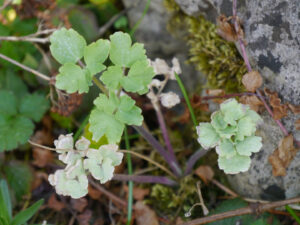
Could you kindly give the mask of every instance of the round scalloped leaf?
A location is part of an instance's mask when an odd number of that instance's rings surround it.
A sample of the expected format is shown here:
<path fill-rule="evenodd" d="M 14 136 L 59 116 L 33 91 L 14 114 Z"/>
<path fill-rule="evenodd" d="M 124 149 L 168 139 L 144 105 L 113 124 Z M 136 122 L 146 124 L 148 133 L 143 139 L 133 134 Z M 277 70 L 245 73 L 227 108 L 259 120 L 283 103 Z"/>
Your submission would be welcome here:
<path fill-rule="evenodd" d="M 252 136 L 254 133 L 256 129 L 256 125 L 252 120 L 252 119 L 248 117 L 244 117 L 238 121 L 237 128 L 236 140 L 243 141 L 245 136 Z"/>
<path fill-rule="evenodd" d="M 84 38 L 74 30 L 72 29 L 66 30 L 68 29 L 63 28 L 62 29 L 55 31 L 50 37 L 50 49 L 53 56 L 58 62 L 62 64 L 69 63 L 75 63 L 80 59 L 83 57 L 85 46 L 86 48 L 86 42 Z"/>
<path fill-rule="evenodd" d="M 16 115 L 17 113 L 17 99 L 14 94 L 13 92 L 6 90 L 1 90 L 0 93 L 0 114 L 9 115 Z"/>
<path fill-rule="evenodd" d="M 115 90 L 119 89 L 121 81 L 123 77 L 123 72 L 120 66 L 111 66 L 101 75 L 100 79 L 107 87 L 107 88 L 111 90 Z"/>
<path fill-rule="evenodd" d="M 104 94 L 100 94 L 94 101 L 94 105 L 101 111 L 103 111 L 108 114 L 113 114 L 117 108 L 119 104 L 119 100 L 118 99 L 114 93 L 110 93 L 110 97 L 109 98 Z"/>
<path fill-rule="evenodd" d="M 109 54 L 110 46 L 110 41 L 101 39 L 96 42 L 94 42 L 87 46 L 84 50 L 84 59 L 89 70 L 93 75 L 102 71 L 107 67 L 104 65 L 103 64 L 107 58 Z"/>
<path fill-rule="evenodd" d="M 107 138 L 109 143 L 116 143 L 120 141 L 125 125 L 119 121 L 115 119 L 114 115 L 111 115 L 104 112 L 98 109 L 94 109 L 91 113 L 90 118 L 89 120 L 90 124 L 89 130 L 92 132 L 94 141 L 98 141 L 101 137 L 105 135 Z"/>
<path fill-rule="evenodd" d="M 92 77 L 89 71 L 87 70 L 81 69 L 79 66 L 72 63 L 67 63 L 65 64 L 59 68 L 59 72 L 60 72 L 56 77 L 56 81 L 55 86 L 59 89 L 64 90 L 68 93 L 73 93 L 77 92 L 81 94 L 81 93 L 88 92 L 89 90 L 89 86 L 93 85 L 92 84 Z"/>
<path fill-rule="evenodd" d="M 31 120 L 23 116 L 15 116 L 11 117 L 5 116 L 0 114 L 0 151 L 7 150 L 12 150 L 16 148 L 20 144 L 25 144 L 32 134 L 33 133 L 34 125 Z"/>
<path fill-rule="evenodd" d="M 221 130 L 217 130 L 217 132 L 221 138 L 228 138 L 226 139 L 233 137 L 231 136 L 236 135 L 237 129 L 235 126 L 227 126 L 225 129 Z"/>
<path fill-rule="evenodd" d="M 251 118 L 252 121 L 256 124 L 261 121 L 262 121 L 262 119 L 259 114 L 258 114 L 254 111 L 250 109 L 249 108 L 246 112 L 246 116 L 250 118 Z"/>
<path fill-rule="evenodd" d="M 219 168 L 223 170 L 227 174 L 236 174 L 242 172 L 246 172 L 250 167 L 251 161 L 250 157 L 246 156 L 242 156 L 238 154 L 236 154 L 236 155 L 230 158 L 223 157 L 219 157 L 218 160 Z"/>
<path fill-rule="evenodd" d="M 200 123 L 199 126 L 197 126 L 198 141 L 204 149 L 206 149 L 211 148 L 216 146 L 220 140 L 220 138 L 218 134 L 215 129 L 214 129 L 210 123 Z"/>
<path fill-rule="evenodd" d="M 218 111 L 214 112 L 211 116 L 211 123 L 213 127 L 217 130 L 222 130 L 226 128 L 228 124 L 224 119 L 224 116 L 221 111 Z"/>
<path fill-rule="evenodd" d="M 236 156 L 236 150 L 232 142 L 228 139 L 225 139 L 220 142 L 220 143 L 216 148 L 216 152 L 218 153 L 220 157 L 224 157 L 229 158 L 234 156 L 235 154 Z"/>
<path fill-rule="evenodd" d="M 228 99 L 228 100 L 224 102 L 220 105 L 221 111 L 222 112 L 224 116 L 224 120 L 228 123 L 232 125 L 236 125 L 236 121 L 243 117 L 245 114 L 242 104 L 239 104 L 236 100 L 236 99 L 231 98 L 233 99 Z"/>
<path fill-rule="evenodd" d="M 131 47 L 132 41 L 130 36 L 126 33 L 121 32 L 117 32 L 112 35 L 110 35 L 111 44 L 110 53 L 110 58 L 112 62 L 116 65 L 118 65 L 124 67 L 131 67 L 136 61 L 141 60 L 146 60 L 147 58 L 145 54 L 145 50 L 143 44 L 136 43 L 132 46 Z"/>
<path fill-rule="evenodd" d="M 29 94 L 22 98 L 19 108 L 20 113 L 25 116 L 32 119 L 36 122 L 40 121 L 46 111 L 48 110 L 49 106 L 49 102 L 44 96 L 37 93 L 33 93 L 35 94 Z"/>
<path fill-rule="evenodd" d="M 249 136 L 251 137 L 246 137 L 243 141 L 239 142 L 237 142 L 236 147 L 237 152 L 241 155 L 248 156 L 252 156 L 250 155 L 254 152 L 258 152 L 261 149 L 262 145 L 262 138 L 257 136 Z"/>

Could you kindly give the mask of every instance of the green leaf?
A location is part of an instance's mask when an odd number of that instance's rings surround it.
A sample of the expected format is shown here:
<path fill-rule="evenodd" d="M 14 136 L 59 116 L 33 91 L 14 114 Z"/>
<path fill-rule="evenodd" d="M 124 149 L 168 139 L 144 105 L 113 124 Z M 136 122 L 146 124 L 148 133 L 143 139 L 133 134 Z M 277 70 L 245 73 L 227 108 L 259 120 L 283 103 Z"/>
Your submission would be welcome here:
<path fill-rule="evenodd" d="M 254 152 L 258 152 L 261 149 L 262 145 L 262 139 L 261 137 L 253 136 L 249 136 L 251 137 L 246 137 L 243 141 L 239 142 L 237 142 L 236 146 L 237 152 L 241 155 L 248 156 L 252 156 L 250 155 Z"/>
<path fill-rule="evenodd" d="M 89 129 L 93 134 L 93 139 L 94 141 L 98 141 L 101 137 L 105 135 L 107 138 L 109 143 L 116 143 L 120 141 L 125 125 L 119 121 L 115 119 L 114 115 L 108 114 L 103 111 L 98 109 L 94 109 L 91 113 L 89 121 L 90 125 Z"/>
<path fill-rule="evenodd" d="M 64 90 L 68 93 L 73 93 L 77 92 L 81 94 L 82 93 L 87 93 L 89 90 L 89 86 L 93 85 L 92 84 L 92 77 L 89 71 L 87 70 L 81 69 L 79 66 L 72 63 L 67 63 L 60 67 L 59 72 L 61 72 L 57 75 L 56 79 L 56 83 L 55 86 L 59 89 Z"/>
<path fill-rule="evenodd" d="M 250 109 L 249 108 L 246 112 L 246 116 L 250 118 L 252 119 L 250 120 L 254 121 L 252 122 L 256 124 L 261 121 L 262 121 L 262 118 L 254 111 Z"/>
<path fill-rule="evenodd" d="M 22 201 L 22 197 L 30 192 L 31 184 L 33 180 L 33 174 L 31 169 L 28 164 L 18 161 L 10 161 L 9 164 L 4 165 L 3 169 L 9 185 L 12 190 L 14 191 L 17 201 Z"/>
<path fill-rule="evenodd" d="M 12 218 L 12 209 L 11 200 L 8 187 L 6 182 L 5 180 L 1 180 L 0 183 L 0 217 L 2 217 L 4 221 L 10 222 Z"/>
<path fill-rule="evenodd" d="M 0 114 L 12 116 L 10 115 L 16 115 L 17 113 L 17 100 L 13 92 L 6 90 L 1 90 L 0 93 Z"/>
<path fill-rule="evenodd" d="M 119 89 L 121 81 L 123 77 L 123 72 L 120 66 L 111 66 L 101 75 L 100 79 L 107 87 L 110 90 L 115 90 Z"/>
<path fill-rule="evenodd" d="M 198 127 L 197 126 L 198 141 L 202 146 L 205 149 L 211 148 L 216 146 L 220 140 L 220 138 L 218 134 L 211 124 L 209 123 L 200 123 Z"/>
<path fill-rule="evenodd" d="M 221 111 L 222 112 L 224 116 L 224 120 L 228 123 L 232 125 L 236 125 L 236 120 L 238 120 L 244 116 L 245 114 L 245 113 L 242 107 L 242 104 L 240 104 L 234 99 L 228 99 L 228 100 L 224 102 L 220 105 Z"/>
<path fill-rule="evenodd" d="M 41 198 L 40 200 L 33 204 L 33 205 L 17 214 L 14 218 L 11 224 L 12 225 L 21 225 L 26 223 L 39 209 L 44 202 L 43 198 L 42 200 Z"/>
<path fill-rule="evenodd" d="M 32 119 L 36 122 L 39 122 L 43 116 L 45 112 L 49 109 L 49 102 L 44 96 L 37 93 L 33 93 L 35 94 L 29 94 L 22 98 L 19 111 L 20 111 L 21 114 Z"/>
<path fill-rule="evenodd" d="M 233 144 L 230 140 L 231 139 L 223 139 L 220 144 L 216 147 L 216 151 L 219 155 L 220 157 L 224 157 L 229 158 L 234 156 L 235 154 L 236 156 L 236 150 Z"/>
<path fill-rule="evenodd" d="M 22 97 L 26 94 L 28 93 L 28 91 L 27 87 L 23 81 L 20 77 L 21 76 L 16 75 L 16 73 L 9 69 L 4 70 L 6 71 L 0 71 L 0 89 L 3 89 L 8 90 L 13 92 L 17 98 L 18 99 Z"/>
<path fill-rule="evenodd" d="M 229 158 L 225 157 L 219 157 L 218 160 L 219 168 L 223 170 L 227 174 L 236 174 L 240 172 L 246 172 L 250 167 L 251 161 L 250 157 L 246 156 L 242 156 L 238 154 L 235 155 Z"/>
<path fill-rule="evenodd" d="M 130 67 L 137 61 L 142 60 L 146 60 L 147 58 L 145 54 L 145 50 L 143 44 L 136 43 L 132 46 L 131 47 L 132 42 L 130 37 L 131 36 L 126 33 L 121 32 L 117 32 L 110 36 L 111 43 L 110 56 L 111 61 L 116 65 L 129 68 Z"/>
<path fill-rule="evenodd" d="M 243 141 L 245 136 L 249 136 L 253 135 L 256 129 L 256 125 L 252 120 L 252 119 L 248 117 L 244 117 L 238 121 L 237 127 L 237 131 L 236 140 Z"/>
<path fill-rule="evenodd" d="M 146 60 L 141 60 L 143 61 L 138 61 L 133 64 L 130 69 L 127 76 L 124 76 L 122 80 L 121 79 L 121 83 L 124 89 L 129 92 L 137 92 L 141 91 L 146 92 L 143 90 L 147 89 L 148 90 L 147 86 L 149 85 L 152 79 L 155 74 L 152 67 L 150 67 L 148 61 Z"/>
<path fill-rule="evenodd" d="M 86 43 L 85 39 L 74 30 L 72 29 L 66 30 L 68 29 L 63 28 L 61 29 L 56 31 L 51 35 L 50 40 L 51 46 L 50 44 L 50 49 L 53 56 L 58 62 L 62 64 L 69 63 L 75 63 L 80 59 L 83 57 L 84 49 L 86 47 Z"/>
<path fill-rule="evenodd" d="M 211 123 L 213 127 L 217 130 L 222 130 L 226 128 L 228 124 L 227 123 L 224 119 L 224 116 L 221 111 L 218 111 L 214 112 L 211 116 Z"/>
<path fill-rule="evenodd" d="M 106 66 L 102 64 L 104 63 L 108 56 L 110 47 L 110 41 L 101 39 L 96 42 L 94 42 L 87 46 L 84 50 L 84 59 L 87 65 L 87 67 L 91 73 L 91 74 L 95 74 L 100 72 L 104 70 L 106 67 Z"/>
<path fill-rule="evenodd" d="M 119 101 L 114 93 L 110 93 L 110 97 L 109 98 L 105 95 L 104 94 L 100 94 L 99 97 L 98 97 L 94 100 L 94 104 L 99 110 L 103 111 L 108 114 L 113 114 L 116 110 L 119 104 Z"/>
<path fill-rule="evenodd" d="M 134 125 L 138 126 L 142 125 L 143 117 L 141 114 L 142 110 L 139 107 L 135 106 L 135 101 L 130 97 L 126 95 L 120 97 L 120 104 L 118 110 L 115 115 L 118 120 L 129 125 Z"/>
<path fill-rule="evenodd" d="M 0 114 L 0 151 L 6 150 L 10 150 L 14 149 L 20 144 L 25 144 L 33 132 L 34 126 L 34 125 L 31 120 L 23 116 L 16 116 L 10 117 L 4 116 Z"/>

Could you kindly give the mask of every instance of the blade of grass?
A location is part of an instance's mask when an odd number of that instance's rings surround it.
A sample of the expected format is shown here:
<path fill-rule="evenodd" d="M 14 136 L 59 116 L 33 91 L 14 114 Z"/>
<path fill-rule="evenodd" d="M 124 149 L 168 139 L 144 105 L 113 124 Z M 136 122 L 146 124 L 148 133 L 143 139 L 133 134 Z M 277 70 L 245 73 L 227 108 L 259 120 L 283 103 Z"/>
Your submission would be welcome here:
<path fill-rule="evenodd" d="M 300 218 L 298 217 L 293 209 L 287 205 L 285 207 L 286 209 L 297 222 L 299 225 L 300 223 Z"/>
<path fill-rule="evenodd" d="M 133 196 L 133 181 L 129 181 L 128 184 L 128 203 L 127 221 L 127 225 L 129 225 L 131 224 L 132 214 Z M 131 175 L 132 175 L 132 165 L 131 156 L 128 152 L 126 155 L 128 170 L 128 174 Z M 130 150 L 130 145 L 128 136 L 127 127 L 124 129 L 124 133 L 125 145 L 127 150 Z"/>
<path fill-rule="evenodd" d="M 180 78 L 176 72 L 175 71 L 175 76 L 182 93 L 186 102 L 188 108 L 191 116 L 191 118 L 195 127 L 197 126 L 197 123 L 193 108 L 192 107 L 189 99 L 185 88 Z"/>
<path fill-rule="evenodd" d="M 150 6 L 151 0 L 148 0 L 145 7 L 141 17 L 140 18 L 133 27 L 130 32 L 131 33 L 129 33 L 132 38 L 134 34 L 140 25 L 141 23 L 148 11 Z"/>
<path fill-rule="evenodd" d="M 81 124 L 77 130 L 74 136 L 74 142 L 76 142 L 79 137 L 82 133 L 83 130 L 88 123 L 89 119 L 89 115 L 87 116 L 86 116 Z"/>

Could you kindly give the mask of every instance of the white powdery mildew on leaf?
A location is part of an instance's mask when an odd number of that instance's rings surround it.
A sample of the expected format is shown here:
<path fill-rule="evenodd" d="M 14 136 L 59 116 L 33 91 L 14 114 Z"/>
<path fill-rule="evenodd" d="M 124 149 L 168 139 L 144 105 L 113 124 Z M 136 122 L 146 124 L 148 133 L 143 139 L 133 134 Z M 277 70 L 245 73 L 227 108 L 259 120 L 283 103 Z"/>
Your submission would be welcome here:
<path fill-rule="evenodd" d="M 220 104 L 220 110 L 215 112 L 211 116 L 211 123 L 200 123 L 197 128 L 198 140 L 202 147 L 206 149 L 216 147 L 216 151 L 219 156 L 218 163 L 220 169 L 224 170 L 225 173 L 234 174 L 247 171 L 249 169 L 251 162 L 250 156 L 261 149 L 262 145 L 262 138 L 255 136 L 256 125 L 261 119 L 259 115 L 247 106 L 240 104 L 234 99 L 230 99 Z"/>
<path fill-rule="evenodd" d="M 90 172 L 94 178 L 100 180 L 101 183 L 105 183 L 113 177 L 114 168 L 121 163 L 124 154 L 117 152 L 118 146 L 114 144 L 104 145 L 97 149 L 89 149 L 90 141 L 83 137 L 76 142 L 75 145 L 76 149 L 74 150 L 72 133 L 66 135 L 60 135 L 58 141 L 56 139 L 54 143 L 59 154 L 59 160 L 66 164 L 65 169 L 61 169 L 50 175 L 48 179 L 51 185 L 55 186 L 56 192 L 61 195 L 70 196 L 73 198 L 80 198 L 88 193 L 88 183 L 87 172 Z M 69 151 L 62 151 L 67 150 Z"/>

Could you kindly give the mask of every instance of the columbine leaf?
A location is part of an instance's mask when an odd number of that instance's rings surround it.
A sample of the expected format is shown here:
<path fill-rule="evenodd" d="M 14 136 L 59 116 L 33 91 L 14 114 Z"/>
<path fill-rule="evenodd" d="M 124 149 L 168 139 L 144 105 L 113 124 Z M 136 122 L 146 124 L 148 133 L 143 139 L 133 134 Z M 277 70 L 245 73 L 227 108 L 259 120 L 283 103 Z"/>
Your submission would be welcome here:
<path fill-rule="evenodd" d="M 139 107 L 135 106 L 135 101 L 130 97 L 126 95 L 120 97 L 120 105 L 115 115 L 118 120 L 129 125 L 134 125 L 138 126 L 142 125 L 143 117 L 141 114 L 142 110 Z"/>
<path fill-rule="evenodd" d="M 123 78 L 123 72 L 120 66 L 111 66 L 101 75 L 100 80 L 111 90 L 117 90 L 120 86 L 121 79 Z"/>
<path fill-rule="evenodd" d="M 250 155 L 254 152 L 258 152 L 261 149 L 262 145 L 262 139 L 261 137 L 253 136 L 249 136 L 251 137 L 247 137 L 242 141 L 237 143 L 236 146 L 237 152 L 241 155 L 248 156 L 252 156 Z"/>
<path fill-rule="evenodd" d="M 211 148 L 216 146 L 220 140 L 220 137 L 210 123 L 200 123 L 198 127 L 197 126 L 198 141 L 202 146 L 202 147 L 206 149 Z"/>
<path fill-rule="evenodd" d="M 81 69 L 79 66 L 72 63 L 67 63 L 60 67 L 59 72 L 61 72 L 57 75 L 56 79 L 56 83 L 55 86 L 59 89 L 64 90 L 68 93 L 74 93 L 76 92 L 81 93 L 88 92 L 89 90 L 89 86 L 93 85 L 92 84 L 92 77 L 89 71 L 87 70 Z"/>
<path fill-rule="evenodd" d="M 148 61 L 146 60 L 141 60 L 143 61 L 138 61 L 132 65 L 127 76 L 123 77 L 124 78 L 120 81 L 124 89 L 129 92 L 139 92 L 141 91 L 146 92 L 143 90 L 148 89 L 147 87 L 150 83 L 152 79 L 155 74 L 152 67 L 150 67 Z"/>
<path fill-rule="evenodd" d="M 100 94 L 94 101 L 95 106 L 100 110 L 103 111 L 108 114 L 113 114 L 113 112 L 115 112 L 119 104 L 119 101 L 114 93 L 110 93 L 110 97 L 109 98 L 105 95 L 104 94 Z"/>
<path fill-rule="evenodd" d="M 105 112 L 98 109 L 94 109 L 91 113 L 90 118 L 89 120 L 90 124 L 89 130 L 93 133 L 93 141 L 98 141 L 104 134 L 107 138 L 109 143 L 116 143 L 120 141 L 124 128 L 124 124 L 119 121 L 115 119 L 114 115 L 112 115 L 105 113 Z"/>
<path fill-rule="evenodd" d="M 236 120 L 238 120 L 244 116 L 245 114 L 244 109 L 243 111 L 242 105 L 238 103 L 235 99 L 230 99 L 224 102 L 220 105 L 221 111 L 222 112 L 224 116 L 224 120 L 228 123 L 232 125 L 236 125 Z"/>
<path fill-rule="evenodd" d="M 85 39 L 74 30 L 72 29 L 66 30 L 68 29 L 63 28 L 61 29 L 56 31 L 51 35 L 50 40 L 51 43 L 50 48 L 51 52 L 53 56 L 58 62 L 62 64 L 69 63 L 75 63 L 80 59 L 81 59 L 84 53 L 84 48 L 86 47 L 86 43 Z"/>
<path fill-rule="evenodd" d="M 0 151 L 6 150 L 10 150 L 15 149 L 18 145 L 19 144 L 25 144 L 33 132 L 34 125 L 31 120 L 25 117 L 21 116 L 8 117 L 0 114 Z"/>
<path fill-rule="evenodd" d="M 0 93 L 0 114 L 9 115 L 15 115 L 17 112 L 17 100 L 15 96 L 11 91 L 5 90 L 1 90 Z M 0 144 L 1 146 L 1 142 Z"/>
<path fill-rule="evenodd" d="M 37 93 L 33 93 L 35 94 L 29 94 L 22 98 L 19 110 L 21 114 L 32 119 L 36 122 L 40 121 L 46 111 L 48 110 L 49 106 L 49 102 L 44 96 Z"/>
<path fill-rule="evenodd" d="M 244 140 L 245 135 L 246 136 L 250 136 L 253 135 L 256 129 L 256 124 L 248 117 L 244 117 L 238 121 L 237 127 L 237 131 L 236 140 L 240 140 L 240 141 Z"/>
<path fill-rule="evenodd" d="M 100 72 L 106 68 L 105 64 L 104 66 L 103 64 L 106 59 L 107 59 L 109 53 L 110 45 L 110 41 L 101 39 L 96 42 L 94 42 L 87 46 L 84 50 L 84 59 L 89 70 L 93 75 Z"/>
<path fill-rule="evenodd" d="M 230 174 L 236 174 L 240 172 L 244 172 L 248 170 L 250 166 L 251 162 L 251 161 L 250 157 L 246 156 L 242 156 L 238 154 L 236 154 L 236 155 L 230 158 L 223 157 L 219 157 L 218 161 L 219 167 L 220 169 L 224 170 L 225 173 Z"/>
<path fill-rule="evenodd" d="M 146 60 L 145 50 L 142 44 L 137 43 L 132 46 L 131 47 L 132 42 L 130 36 L 126 33 L 121 32 L 117 32 L 110 36 L 111 43 L 110 56 L 111 61 L 116 65 L 118 65 L 124 67 L 131 67 L 133 63 L 134 63 L 139 60 Z"/>
<path fill-rule="evenodd" d="M 232 142 L 228 139 L 223 139 L 225 140 L 222 140 L 220 144 L 216 147 L 216 151 L 219 155 L 220 157 L 224 157 L 229 158 L 234 156 L 235 154 L 236 156 L 236 151 L 234 146 Z"/>
<path fill-rule="evenodd" d="M 3 89 L 8 90 L 13 92 L 17 98 L 18 99 L 22 98 L 24 95 L 28 93 L 28 89 L 26 85 L 20 77 L 20 76 L 15 73 L 14 71 L 7 69 L 4 71 L 6 72 L 2 71 L 0 73 L 0 89 L 3 90 Z"/>

